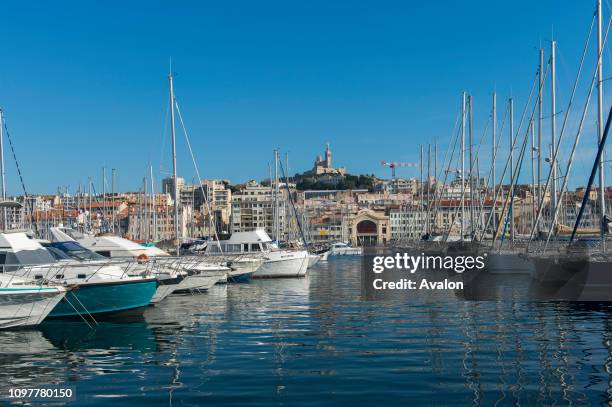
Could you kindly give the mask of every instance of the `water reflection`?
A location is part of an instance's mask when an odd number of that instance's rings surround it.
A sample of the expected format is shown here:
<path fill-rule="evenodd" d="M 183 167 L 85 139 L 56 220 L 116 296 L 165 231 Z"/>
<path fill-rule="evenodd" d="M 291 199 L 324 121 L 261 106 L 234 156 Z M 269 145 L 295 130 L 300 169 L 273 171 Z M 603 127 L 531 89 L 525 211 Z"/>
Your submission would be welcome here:
<path fill-rule="evenodd" d="M 92 330 L 80 321 L 52 321 L 30 331 L 0 332 L 0 381 L 3 387 L 66 383 L 77 387 L 77 401 L 94 405 L 123 404 L 181 405 L 214 404 L 256 404 L 327 405 L 358 400 L 360 404 L 430 404 L 493 405 L 603 404 L 609 400 L 612 363 L 611 306 L 606 304 L 522 301 L 517 288 L 492 301 L 466 300 L 457 295 L 364 297 L 359 261 L 343 258 L 318 265 L 307 279 L 260 280 L 245 284 L 216 286 L 205 294 L 172 296 L 157 306 L 148 308 L 138 321 L 102 321 Z"/>

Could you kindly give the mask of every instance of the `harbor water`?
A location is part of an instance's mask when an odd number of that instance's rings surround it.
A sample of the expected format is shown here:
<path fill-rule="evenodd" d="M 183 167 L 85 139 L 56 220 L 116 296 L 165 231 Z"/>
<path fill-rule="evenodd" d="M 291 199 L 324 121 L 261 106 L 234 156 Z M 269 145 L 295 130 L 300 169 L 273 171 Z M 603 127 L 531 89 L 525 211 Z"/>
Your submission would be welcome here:
<path fill-rule="evenodd" d="M 364 295 L 359 257 L 332 257 L 310 269 L 308 277 L 297 279 L 255 280 L 248 283 L 216 286 L 207 293 L 171 296 L 158 305 L 147 308 L 142 317 L 101 321 L 92 330 L 82 321 L 47 321 L 32 330 L 0 332 L 0 390 L 4 399 L 10 387 L 70 386 L 76 391 L 74 404 L 95 406 L 116 405 L 293 405 L 314 406 L 338 404 L 365 405 L 548 405 L 552 404 L 605 405 L 612 396 L 612 305 L 560 302 L 500 301 L 468 301 L 450 292 L 431 298 L 417 295 L 374 299 Z"/>

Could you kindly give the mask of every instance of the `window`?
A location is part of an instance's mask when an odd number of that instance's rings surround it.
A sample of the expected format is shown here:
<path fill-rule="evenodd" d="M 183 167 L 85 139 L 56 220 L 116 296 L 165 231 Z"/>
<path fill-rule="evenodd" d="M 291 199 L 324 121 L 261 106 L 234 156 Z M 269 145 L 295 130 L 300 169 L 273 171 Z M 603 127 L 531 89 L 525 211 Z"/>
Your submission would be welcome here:
<path fill-rule="evenodd" d="M 251 251 L 254 252 L 260 251 L 260 247 L 258 243 L 252 243 L 251 246 Z"/>
<path fill-rule="evenodd" d="M 85 279 L 86 278 L 86 274 L 79 274 L 78 273 L 77 278 L 81 279 Z"/>
<path fill-rule="evenodd" d="M 95 252 L 107 258 L 110 258 L 111 256 L 110 251 L 97 251 Z"/>

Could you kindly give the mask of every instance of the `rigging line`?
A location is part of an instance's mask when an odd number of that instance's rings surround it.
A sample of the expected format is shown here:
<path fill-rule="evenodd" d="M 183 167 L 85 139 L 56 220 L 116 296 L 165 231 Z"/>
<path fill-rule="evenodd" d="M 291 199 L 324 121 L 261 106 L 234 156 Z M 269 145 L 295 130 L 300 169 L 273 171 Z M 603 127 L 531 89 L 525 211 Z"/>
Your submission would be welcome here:
<path fill-rule="evenodd" d="M 305 237 L 301 223 L 299 219 L 298 213 L 293 201 L 293 198 L 290 191 L 288 183 L 287 174 L 286 174 L 281 160 L 279 161 L 281 172 L 285 179 L 285 184 L 290 202 L 293 209 L 294 214 L 296 222 L 300 231 L 301 236 L 307 251 L 308 251 L 308 243 Z M 304 261 L 308 261 L 307 259 Z"/>
<path fill-rule="evenodd" d="M 491 169 L 490 169 L 486 180 L 485 187 L 486 189 L 492 183 L 495 188 L 496 181 L 493 177 L 493 164 L 497 158 L 497 155 L 500 149 L 501 141 L 502 137 L 504 136 L 504 132 L 506 121 L 509 115 L 509 109 L 504 109 L 504 114 L 501 125 L 498 131 L 499 135 L 497 140 L 495 142 L 495 150 L 493 153 Z M 495 206 L 494 206 L 492 210 L 495 210 Z M 495 203 L 492 204 L 495 205 Z"/>
<path fill-rule="evenodd" d="M 531 100 L 535 86 L 538 80 L 539 73 L 540 72 L 536 71 L 527 102 L 526 107 L 528 106 Z M 483 240 L 485 232 L 491 223 L 492 217 L 496 214 L 497 210 L 492 210 L 489 216 L 481 234 L 481 240 Z M 512 155 L 510 153 L 507 158 L 501 175 L 500 180 L 503 180 L 508 169 Z M 544 74 L 542 83 L 538 87 L 538 94 L 539 96 L 542 92 L 545 79 L 548 73 L 548 63 L 546 72 Z M 501 184 L 499 190 L 497 188 L 493 201 L 496 206 L 497 199 L 503 191 Z M 517 132 L 513 138 L 511 144 L 510 149 L 513 150 L 518 140 L 519 133 Z M 493 240 L 492 244 L 494 245 L 497 234 L 498 233 L 494 233 Z M 504 216 L 505 206 L 504 207 L 500 216 Z M 498 231 L 500 225 L 497 225 L 496 231 Z M 534 103 L 534 111 L 536 105 L 538 105 Z"/>
<path fill-rule="evenodd" d="M 453 136 L 449 141 L 449 147 L 445 151 L 443 160 L 441 164 L 440 170 L 440 174 L 434 174 L 436 182 L 436 187 L 437 189 L 437 182 L 441 177 L 442 173 L 446 174 L 445 175 L 444 182 L 445 185 L 448 174 L 449 173 L 445 171 L 447 158 L 451 145 L 453 146 L 452 154 L 454 154 L 454 150 L 457 140 L 453 143 Z M 441 199 L 442 194 L 436 190 L 434 194 L 433 203 L 433 219 L 437 219 L 438 211 L 437 205 L 438 205 Z M 461 116 L 460 112 L 458 112 L 451 134 L 455 134 L 458 128 L 458 126 Z"/>
<path fill-rule="evenodd" d="M 444 238 L 445 243 L 453 230 L 461 205 L 456 205 L 455 209 L 451 218 L 448 225 L 447 231 Z M 461 151 L 459 151 L 457 155 L 456 162 L 456 168 L 455 173 L 457 174 L 461 171 L 459 170 L 461 158 Z M 461 196 L 459 202 L 463 201 L 465 197 L 465 188 L 463 188 Z M 461 180 L 463 184 L 465 178 L 465 174 L 461 173 Z M 457 138 L 458 140 L 460 137 L 460 131 L 458 131 Z M 453 198 L 451 196 L 451 203 L 452 201 Z M 449 170 L 450 168 L 450 163 L 449 164 Z M 462 129 L 459 130 L 463 131 Z"/>
<path fill-rule="evenodd" d="M 175 97 L 174 103 L 176 107 L 180 123 L 186 139 L 186 141 L 195 170 L 198 178 L 199 184 L 203 197 L 204 201 L 206 205 L 209 217 L 209 225 L 212 226 L 213 231 L 220 253 L 223 254 L 222 248 L 220 244 L 215 222 L 212 221 L 212 213 L 211 208 L 208 197 L 204 190 L 200 174 L 191 145 L 189 136 L 182 117 L 177 98 Z M 213 187 L 214 190 L 214 184 Z"/>
<path fill-rule="evenodd" d="M 589 197 L 592 185 L 596 174 L 598 170 L 598 166 L 608 135 L 610 129 L 610 125 L 612 117 L 612 108 L 611 108 L 607 119 L 605 128 L 600 145 L 598 146 L 598 150 L 596 158 L 593 162 L 593 166 L 591 172 L 587 186 L 585 190 L 578 215 L 577 215 L 570 240 L 570 244 L 573 242 L 578 228 L 579 228 L 584 211 L 585 207 L 589 204 L 587 202 Z M 605 219 L 605 213 L 602 222 L 608 222 Z"/>
<path fill-rule="evenodd" d="M 453 134 L 456 132 L 455 136 L 451 140 L 452 144 L 452 148 L 451 153 L 448 159 L 448 166 L 445 159 L 440 171 L 444 171 L 444 180 L 439 192 L 439 194 L 436 190 L 437 200 L 437 205 L 436 202 L 436 197 L 434 197 L 434 219 L 437 219 L 439 210 L 439 207 L 441 204 L 443 192 L 446 187 L 451 166 L 453 162 L 453 158 L 455 153 L 459 138 L 460 132 L 460 128 L 456 126 L 453 130 Z M 461 113 L 458 113 L 457 120 L 457 124 L 461 117 Z M 454 142 L 452 141 L 454 138 Z"/>
<path fill-rule="evenodd" d="M 481 198 L 479 200 L 479 216 L 477 222 L 478 229 L 480 228 L 484 219 L 482 215 L 484 211 L 484 208 L 486 197 L 487 192 L 490 185 L 493 173 L 493 165 L 495 162 L 501 143 L 501 139 L 504 134 L 506 120 L 509 114 L 509 109 L 505 109 L 504 112 L 498 138 L 495 142 L 495 149 L 491 161 L 491 167 L 489 171 L 486 179 L 483 186 L 485 191 L 484 195 L 481 194 Z M 478 160 L 481 145 L 479 145 L 476 155 L 476 160 Z M 493 203 L 492 211 L 496 210 L 495 209 L 495 204 Z M 490 117 L 491 119 L 491 123 L 493 122 L 493 118 L 491 113 Z M 492 180 L 493 186 L 495 186 L 495 180 Z M 485 232 L 483 229 L 483 237 Z"/>
<path fill-rule="evenodd" d="M 505 235 L 510 222 L 515 222 L 512 218 L 514 216 L 512 209 L 514 198 L 516 195 L 516 188 L 512 187 L 518 182 L 524 160 L 525 154 L 527 150 L 526 146 L 529 139 L 530 132 L 531 128 L 528 128 L 525 137 L 524 141 L 519 158 L 518 167 L 515 171 L 515 175 L 513 175 L 513 179 L 511 182 L 511 191 L 509 191 L 512 197 L 506 198 L 510 200 L 510 207 L 505 218 L 505 222 L 500 244 L 499 251 L 501 251 L 502 247 L 505 240 Z M 530 119 L 530 122 L 533 123 L 533 117 L 535 113 L 535 109 L 537 106 L 537 101 L 534 106 L 534 110 Z"/>
<path fill-rule="evenodd" d="M 470 163 L 470 167 L 471 169 L 468 173 L 469 177 L 468 178 L 470 181 L 474 175 L 473 172 L 480 149 L 481 146 L 488 129 L 489 124 L 489 120 L 487 120 L 487 122 L 485 126 L 482 134 L 478 143 L 478 145 L 476 153 L 475 153 L 473 158 Z M 473 207 L 473 203 L 471 199 L 470 200 L 470 206 Z M 474 195 L 473 194 L 474 191 L 470 191 L 470 195 Z M 473 229 L 473 225 L 471 223 L 470 227 Z M 470 148 L 473 148 L 473 145 L 471 145 Z M 472 234 L 471 238 L 475 237 Z M 464 194 L 465 196 L 465 190 L 464 192 L 463 196 Z M 462 178 L 465 179 L 465 177 Z M 479 175 L 478 173 L 477 176 Z"/>
<path fill-rule="evenodd" d="M 556 163 L 558 154 L 560 151 L 561 142 L 566 130 L 569 114 L 570 113 L 584 64 L 591 38 L 596 17 L 594 14 L 593 17 L 583 52 L 570 97 L 561 129 L 555 151 L 552 158 L 551 163 Z M 542 196 L 538 206 L 537 214 L 528 240 L 531 241 L 533 237 L 542 216 L 547 189 L 550 187 L 553 172 L 551 166 L 544 188 L 541 194 Z M 606 38 L 607 38 L 609 27 L 612 17 L 608 21 L 608 25 L 606 29 Z M 542 154 L 541 150 L 539 153 Z"/>
<path fill-rule="evenodd" d="M 474 165 L 477 161 L 479 152 L 483 141 L 488 129 L 489 123 L 493 122 L 488 120 L 478 143 L 477 151 L 475 153 L 470 166 L 474 170 Z M 448 233 L 450 234 L 456 218 L 457 218 L 459 210 L 459 205 L 455 209 L 452 220 L 450 224 L 449 231 Z M 465 197 L 466 192 L 464 188 L 464 190 L 461 197 L 462 201 Z M 470 180 L 473 175 L 471 170 L 468 174 Z M 504 113 L 506 115 L 508 112 L 507 108 Z M 462 180 L 466 178 L 464 176 L 462 173 Z M 496 144 L 496 148 L 499 147 L 499 143 Z M 469 226 L 473 229 L 473 224 Z M 473 240 L 474 235 L 470 236 Z M 473 205 L 473 201 L 469 204 Z M 506 117 L 504 116 L 504 122 Z M 503 128 L 503 122 L 502 124 L 502 130 Z M 490 172 L 492 172 L 492 167 Z M 500 136 L 501 138 L 501 131 Z M 480 224 L 480 222 L 477 223 Z"/>
<path fill-rule="evenodd" d="M 572 167 L 574 155 L 580 140 L 580 138 L 587 113 L 589 104 L 597 77 L 598 69 L 601 63 L 601 57 L 603 52 L 603 48 L 598 54 L 598 63 L 596 64 L 593 77 L 591 81 L 587 98 L 579 124 L 578 132 L 577 132 L 566 169 L 560 193 L 560 201 L 562 202 L 565 192 Z M 544 247 L 543 252 L 547 251 L 548 244 L 552 235 L 553 229 L 557 219 L 559 209 L 561 205 L 557 205 L 553 214 L 546 241 Z M 606 43 L 610 26 L 610 22 L 612 22 L 612 15 L 610 17 L 603 41 L 604 45 Z M 555 153 L 552 160 L 553 165 L 557 162 Z M 559 149 L 557 145 L 556 153 Z"/>
<path fill-rule="evenodd" d="M 17 170 L 20 182 L 24 195 L 26 210 L 27 212 L 29 195 L 27 192 L 21 169 L 18 161 L 16 155 L 12 139 L 5 120 L 3 120 L 3 125 L 11 151 Z M 30 218 L 33 218 L 34 206 L 33 201 L 30 207 Z M 36 223 L 34 223 L 34 229 L 36 234 L 38 234 L 38 227 Z"/>
<path fill-rule="evenodd" d="M 520 166 L 516 166 L 513 170 L 513 174 L 508 174 L 511 176 L 508 194 L 505 198 L 501 213 L 502 218 L 505 215 L 507 208 L 510 215 L 513 208 L 516 184 L 520 173 Z M 526 131 L 519 154 L 521 160 L 526 148 L 530 132 L 528 127 Z M 496 229 L 493 236 L 491 248 L 494 248 L 494 245 L 502 225 L 500 223 Z M 529 121 L 532 121 L 539 103 L 534 103 L 531 115 Z M 532 98 L 530 96 L 528 104 Z M 539 92 L 542 88 L 540 85 Z M 499 249 L 501 251 L 501 244 Z M 513 214 L 510 219 L 512 220 Z"/>
<path fill-rule="evenodd" d="M 478 191 L 480 191 L 483 187 L 480 182 L 480 177 L 478 165 L 479 161 L 479 155 L 482 144 L 483 146 L 483 141 L 487 133 L 489 124 L 492 124 L 492 120 L 488 120 L 487 121 L 480 139 L 477 146 L 472 162 L 472 169 L 476 168 L 476 175 L 478 182 Z M 480 196 L 478 199 L 478 218 L 475 226 L 480 226 L 481 210 L 482 195 L 483 194 L 479 193 Z M 475 175 L 470 171 L 470 178 Z M 474 231 L 474 235 L 472 238 L 475 236 L 475 230 L 472 224 L 471 226 Z M 471 202 L 471 206 L 475 207 L 474 202 Z M 484 186 L 486 192 L 486 182 Z M 490 171 L 492 173 L 492 165 Z M 490 116 L 491 119 L 493 118 Z"/>
<path fill-rule="evenodd" d="M 452 143 L 453 143 L 452 138 L 450 139 L 448 148 L 445 151 L 444 157 L 441 164 L 442 164 L 440 170 L 440 174 L 435 174 L 436 179 L 441 178 L 441 174 L 445 172 L 444 168 L 446 167 L 446 162 L 448 154 L 449 151 Z M 459 123 L 461 118 L 461 114 L 462 113 L 458 112 L 456 118 L 453 128 L 452 132 L 450 133 L 454 135 L 458 128 Z"/>

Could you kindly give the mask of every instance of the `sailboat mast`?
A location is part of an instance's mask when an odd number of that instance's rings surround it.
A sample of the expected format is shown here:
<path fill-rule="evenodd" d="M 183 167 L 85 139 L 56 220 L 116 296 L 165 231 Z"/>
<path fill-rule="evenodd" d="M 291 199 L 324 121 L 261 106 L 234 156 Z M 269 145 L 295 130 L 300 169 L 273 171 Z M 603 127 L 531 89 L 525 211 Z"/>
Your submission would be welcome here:
<path fill-rule="evenodd" d="M 423 191 L 424 193 L 423 180 L 423 146 L 421 143 L 420 148 L 420 172 L 419 179 L 420 177 L 419 184 L 419 195 L 420 201 L 419 214 L 420 220 L 422 224 L 421 227 L 421 231 L 423 231 L 425 225 L 423 224 L 424 220 L 424 196 Z M 396 169 L 392 168 L 392 175 L 394 181 L 395 179 L 395 175 L 394 173 Z"/>
<path fill-rule="evenodd" d="M 600 145 L 602 141 L 604 125 L 603 120 L 603 60 L 602 49 L 603 45 L 602 38 L 602 0 L 597 0 L 597 42 L 598 54 L 597 77 L 597 81 L 598 85 L 597 89 L 598 103 L 597 111 L 598 117 L 598 141 Z M 604 152 L 602 149 L 599 160 L 599 199 L 601 215 L 601 238 L 602 248 L 605 252 L 605 235 L 604 220 L 606 215 L 604 162 L 605 162 Z"/>
<path fill-rule="evenodd" d="M 438 195 L 438 181 L 437 183 L 438 175 L 438 164 L 437 160 L 438 152 L 437 139 L 434 143 L 434 180 L 433 178 L 434 184 L 434 204 L 436 200 L 436 196 Z M 437 209 L 433 207 L 434 213 L 434 219 L 432 219 L 432 225 L 434 230 L 437 224 Z"/>
<path fill-rule="evenodd" d="M 531 164 L 532 186 L 532 198 L 531 196 L 532 202 L 532 222 L 535 222 L 536 210 L 536 199 L 537 189 L 535 177 L 536 177 L 535 168 L 535 140 L 534 123 L 531 119 L 529 123 L 529 128 L 531 140 Z"/>
<path fill-rule="evenodd" d="M 274 191 L 274 199 L 275 215 L 274 220 L 275 226 L 274 224 L 275 230 L 275 239 L 279 244 L 280 240 L 280 218 L 279 209 L 280 211 L 279 202 L 279 180 L 278 171 L 279 157 L 279 153 L 277 149 L 274 150 L 275 167 L 275 171 L 274 178 L 275 176 L 274 184 L 275 182 Z"/>
<path fill-rule="evenodd" d="M 146 241 L 149 240 L 149 231 L 150 227 L 148 211 L 148 199 L 147 182 L 146 177 L 147 176 L 143 177 L 143 205 L 144 209 L 143 216 L 144 226 L 145 226 L 143 231 L 144 233 L 144 239 L 142 239 Z"/>
<path fill-rule="evenodd" d="M 551 157 L 552 184 L 551 195 L 551 209 L 550 213 L 552 214 L 556 212 L 557 202 L 557 171 L 554 153 L 556 150 L 556 75 L 555 58 L 556 42 L 554 39 L 551 43 L 551 150 L 553 153 Z M 550 221 L 554 222 L 554 219 Z"/>
<path fill-rule="evenodd" d="M 473 143 L 473 137 L 472 102 L 473 102 L 472 95 L 468 95 L 469 117 L 469 146 L 468 144 L 469 152 L 468 156 L 469 158 L 469 180 L 470 194 L 469 192 L 470 202 L 469 206 L 470 210 L 470 233 L 472 237 L 474 233 L 474 185 L 473 181 L 474 177 L 473 168 L 473 153 L 472 149 Z"/>
<path fill-rule="evenodd" d="M 88 179 L 88 191 L 89 214 L 88 219 L 89 217 L 89 223 L 88 228 L 89 226 L 89 231 L 90 233 L 93 229 L 92 218 L 92 180 L 90 176 Z"/>
<path fill-rule="evenodd" d="M 153 216 L 152 220 L 153 224 L 152 241 L 155 242 L 157 241 L 157 210 L 156 205 L 155 186 L 153 174 L 153 168 L 151 164 L 150 166 L 150 183 L 151 187 L 152 209 Z"/>
<path fill-rule="evenodd" d="M 174 234 L 176 255 L 179 256 L 180 254 L 179 225 L 179 195 L 177 177 L 176 141 L 175 138 L 175 115 L 174 102 L 173 79 L 171 69 L 168 76 L 169 84 L 170 112 L 170 122 L 172 155 L 173 175 L 174 205 Z"/>
<path fill-rule="evenodd" d="M 496 211 L 497 207 L 495 199 L 496 193 L 496 164 L 495 160 L 496 154 L 496 127 L 497 123 L 496 100 L 496 92 L 494 91 L 492 95 L 492 156 L 492 200 L 493 198 L 492 207 L 492 230 L 495 230 L 496 226 Z"/>
<path fill-rule="evenodd" d="M 106 169 L 104 166 L 102 169 L 102 202 L 101 206 L 102 220 L 106 222 Z"/>
<path fill-rule="evenodd" d="M 544 78 L 543 74 L 544 64 L 544 52 L 541 47 L 539 50 L 539 66 L 538 75 L 539 81 L 538 104 L 538 124 L 537 147 L 537 154 L 538 158 L 537 169 L 538 201 L 541 202 L 543 192 L 540 184 L 542 179 L 542 161 L 543 157 L 542 152 L 542 140 L 543 118 L 543 108 L 542 101 L 543 95 L 542 91 Z M 538 224 L 536 230 L 540 229 Z"/>
<path fill-rule="evenodd" d="M 513 199 L 514 195 L 513 186 L 513 182 L 512 178 L 514 173 L 514 147 L 513 143 L 514 127 L 514 111 L 513 98 L 511 97 L 508 102 L 509 102 L 510 129 L 509 137 L 510 139 L 510 167 L 509 177 L 510 175 L 509 193 L 511 198 L 509 212 L 510 230 L 511 240 L 514 241 L 514 234 L 515 236 L 514 226 Z"/>
<path fill-rule="evenodd" d="M 428 144 L 427 161 L 427 180 L 426 178 L 427 186 L 427 203 L 426 228 L 426 234 L 429 234 L 430 230 L 430 219 L 429 219 L 431 207 L 430 193 L 431 179 L 431 144 Z"/>
<path fill-rule="evenodd" d="M 287 241 L 291 241 L 291 233 L 290 220 L 288 215 L 290 212 L 289 203 L 289 199 L 285 199 L 283 207 L 284 209 L 286 228 L 285 228 L 287 232 Z M 288 153 L 287 151 L 285 154 L 285 183 L 287 183 L 287 188 L 288 186 L 289 168 Z"/>
<path fill-rule="evenodd" d="M 464 91 L 462 95 L 462 116 L 461 147 L 460 145 L 461 151 L 461 211 L 460 236 L 460 240 L 463 241 L 464 239 L 464 230 L 465 208 L 465 142 L 465 135 L 466 113 L 466 92 Z"/>
<path fill-rule="evenodd" d="M 112 167 L 112 176 L 111 174 L 112 180 L 111 182 L 112 186 L 112 209 L 111 214 L 112 228 L 112 232 L 114 235 L 115 231 L 115 187 L 116 173 L 116 169 Z"/>
<path fill-rule="evenodd" d="M 433 185 L 437 187 L 437 183 L 438 173 L 437 174 L 438 168 L 438 150 L 437 139 L 434 143 L 434 181 L 436 181 L 437 182 Z M 434 200 L 435 198 L 435 193 L 434 195 Z"/>
<path fill-rule="evenodd" d="M 0 108 L 0 176 L 0 180 L 1 196 L 3 201 L 6 200 L 6 194 L 5 171 L 4 158 L 3 135 L 4 119 L 3 112 Z M 7 217 L 6 208 L 3 208 L 2 212 L 3 220 L 3 230 L 8 229 L 7 224 Z"/>
<path fill-rule="evenodd" d="M 80 217 L 80 213 L 81 193 L 81 186 L 80 181 L 79 183 L 76 195 L 76 201 L 77 211 L 76 213 L 77 217 L 76 224 L 77 230 L 79 227 L 80 223 L 79 221 Z"/>

